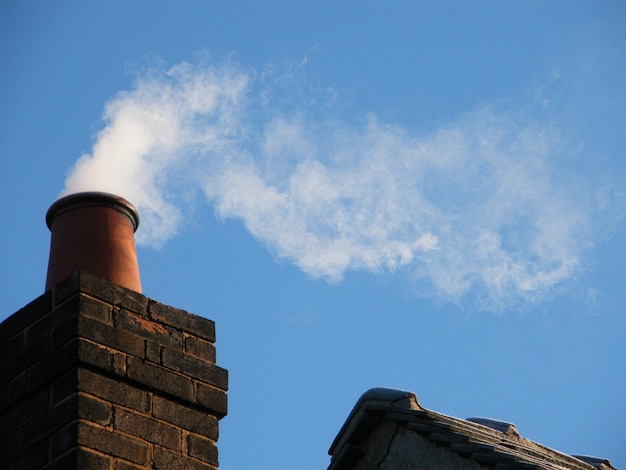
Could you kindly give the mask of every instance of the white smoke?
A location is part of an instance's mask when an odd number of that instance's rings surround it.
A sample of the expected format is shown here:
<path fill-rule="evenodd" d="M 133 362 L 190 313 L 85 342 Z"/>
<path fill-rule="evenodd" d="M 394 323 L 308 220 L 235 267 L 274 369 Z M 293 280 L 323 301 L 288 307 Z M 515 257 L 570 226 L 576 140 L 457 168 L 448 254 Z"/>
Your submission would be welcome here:
<path fill-rule="evenodd" d="M 159 247 L 176 234 L 181 223 L 180 210 L 167 196 L 178 189 L 172 185 L 172 179 L 182 183 L 195 172 L 194 156 L 200 154 L 206 161 L 221 160 L 229 153 L 238 134 L 240 103 L 248 85 L 248 77 L 232 65 L 194 67 L 187 63 L 182 63 L 166 71 L 150 70 L 138 78 L 134 90 L 121 92 L 111 101 L 106 104 L 103 119 L 105 127 L 97 134 L 91 154 L 83 155 L 78 161 L 66 181 L 63 194 L 85 191 L 105 191 L 123 196 L 137 206 L 141 217 L 141 227 L 137 234 L 138 242 Z"/>
<path fill-rule="evenodd" d="M 315 119 L 308 113 L 282 109 L 271 97 L 263 77 L 257 77 L 264 89 L 258 90 L 252 75 L 232 64 L 194 66 L 184 63 L 165 71 L 151 71 L 138 78 L 134 90 L 120 93 L 104 107 L 104 128 L 97 134 L 92 154 L 81 157 L 66 182 L 64 194 L 85 190 L 111 191 L 127 198 L 137 206 L 142 216 L 138 242 L 159 246 L 175 235 L 181 224 L 179 194 L 184 183 L 201 189 L 220 217 L 241 219 L 248 230 L 280 258 L 287 259 L 312 276 L 338 282 L 348 270 L 407 271 L 431 292 L 445 299 L 456 299 L 478 290 L 488 303 L 534 301 L 583 269 L 591 214 L 583 191 L 568 180 L 559 169 L 560 138 L 556 130 L 517 113 L 481 107 L 426 135 L 395 125 L 380 123 L 372 114 L 360 125 L 350 125 L 335 118 Z"/>

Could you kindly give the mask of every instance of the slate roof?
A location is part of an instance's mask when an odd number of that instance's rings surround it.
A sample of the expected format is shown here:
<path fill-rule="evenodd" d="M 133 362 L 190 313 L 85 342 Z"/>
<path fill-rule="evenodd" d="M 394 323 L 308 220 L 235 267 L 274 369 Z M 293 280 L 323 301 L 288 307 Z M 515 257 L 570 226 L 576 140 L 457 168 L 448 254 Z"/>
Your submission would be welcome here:
<path fill-rule="evenodd" d="M 614 468 L 608 460 L 584 456 L 573 456 L 564 454 L 522 437 L 514 424 L 482 418 L 458 419 L 423 408 L 414 393 L 386 388 L 374 388 L 363 394 L 356 404 L 330 448 L 331 462 L 328 470 L 340 470 L 354 468 L 367 451 L 366 446 L 371 445 L 367 439 L 383 423 L 393 422 L 397 426 L 416 433 L 437 446 L 477 463 L 482 466 L 499 469 L 558 470 L 568 469 L 579 470 L 610 470 Z"/>

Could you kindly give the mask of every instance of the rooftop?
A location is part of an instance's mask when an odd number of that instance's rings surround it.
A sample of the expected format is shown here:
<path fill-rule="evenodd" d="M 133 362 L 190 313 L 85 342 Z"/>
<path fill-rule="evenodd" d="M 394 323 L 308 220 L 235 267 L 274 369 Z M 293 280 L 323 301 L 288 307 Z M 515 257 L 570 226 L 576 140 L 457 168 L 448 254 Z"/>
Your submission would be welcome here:
<path fill-rule="evenodd" d="M 458 419 L 423 408 L 414 393 L 386 388 L 374 388 L 362 395 L 353 409 L 330 448 L 331 462 L 329 470 L 356 468 L 358 463 L 372 453 L 372 446 L 384 447 L 384 457 L 391 447 L 391 439 L 370 438 L 376 431 L 393 424 L 394 434 L 400 428 L 420 436 L 440 449 L 444 449 L 474 465 L 502 469 L 522 469 L 553 470 L 559 469 L 590 470 L 598 469 L 607 470 L 614 469 L 609 460 L 592 457 L 567 455 L 522 437 L 514 424 L 485 418 Z"/>

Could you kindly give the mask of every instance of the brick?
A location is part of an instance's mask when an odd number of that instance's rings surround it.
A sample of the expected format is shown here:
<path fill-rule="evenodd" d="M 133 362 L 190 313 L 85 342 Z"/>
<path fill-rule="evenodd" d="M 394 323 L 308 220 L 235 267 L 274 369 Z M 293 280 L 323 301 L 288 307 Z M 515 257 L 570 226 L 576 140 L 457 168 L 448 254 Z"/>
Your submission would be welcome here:
<path fill-rule="evenodd" d="M 60 322 L 56 323 L 51 327 L 50 336 L 50 349 L 53 351 L 61 347 L 74 339 L 78 336 L 77 327 L 78 315 L 72 315 Z"/>
<path fill-rule="evenodd" d="M 106 325 L 113 326 L 112 307 L 110 304 L 91 297 L 85 294 L 81 294 L 80 296 L 77 296 L 78 310 L 82 317 L 90 318 L 94 320 L 105 324 Z"/>
<path fill-rule="evenodd" d="M 130 463 L 125 462 L 121 461 L 117 461 L 114 465 L 114 470 L 145 470 L 145 467 L 141 466 L 137 466 Z"/>
<path fill-rule="evenodd" d="M 51 343 L 53 350 L 78 336 L 83 336 L 98 341 L 101 337 L 108 338 L 101 333 L 102 329 L 112 325 L 112 307 L 82 294 L 73 297 L 61 305 L 54 311 L 55 315 L 59 312 L 66 311 L 67 313 L 61 318 L 50 326 L 51 334 Z M 87 323 L 87 330 L 84 326 L 79 333 L 80 322 Z M 100 336 L 93 336 L 100 333 Z"/>
<path fill-rule="evenodd" d="M 142 412 L 147 412 L 150 408 L 150 398 L 147 392 L 124 382 L 117 381 L 85 369 L 79 369 L 77 374 L 79 390 L 95 396 L 101 399 Z"/>
<path fill-rule="evenodd" d="M 80 363 L 87 364 L 109 372 L 113 371 L 111 351 L 99 345 L 80 338 L 77 338 L 63 346 L 27 370 L 26 371 L 26 381 L 24 393 L 31 391 L 63 375 Z"/>
<path fill-rule="evenodd" d="M 74 296 L 80 293 L 79 287 L 80 279 L 81 272 L 77 271 L 65 279 L 59 282 L 50 292 L 52 293 L 54 305 L 59 305 Z"/>
<path fill-rule="evenodd" d="M 210 362 L 215 363 L 216 361 L 216 352 L 214 344 L 208 341 L 198 338 L 194 336 L 185 335 L 184 341 L 185 345 L 185 352 L 191 355 Z"/>
<path fill-rule="evenodd" d="M 84 294 L 80 294 L 71 298 L 56 309 L 53 314 L 63 311 L 69 312 L 49 326 L 52 338 L 51 342 L 53 350 L 77 336 L 82 336 L 106 344 L 112 341 L 118 341 L 113 346 L 121 344 L 127 338 L 119 338 L 112 328 L 112 307 L 89 297 Z"/>
<path fill-rule="evenodd" d="M 23 429 L 19 429 L 6 437 L 0 440 L 0 456 L 2 456 L 1 462 L 5 464 L 19 458 L 24 452 L 24 448 Z"/>
<path fill-rule="evenodd" d="M 108 372 L 113 372 L 113 353 L 108 349 L 98 344 L 78 338 L 75 342 L 76 342 L 77 353 L 80 363 L 96 367 Z"/>
<path fill-rule="evenodd" d="M 32 323 L 40 319 L 42 315 L 52 310 L 52 293 L 49 291 L 35 299 L 0 323 L 0 343 L 4 343 L 9 338 L 24 330 L 28 326 Z"/>
<path fill-rule="evenodd" d="M 52 339 L 53 349 L 62 345 L 73 338 L 76 334 L 77 329 L 76 324 L 78 318 L 84 318 L 100 322 L 101 324 L 112 323 L 111 306 L 89 297 L 84 294 L 79 294 L 58 305 L 51 311 L 41 316 L 41 318 L 26 329 L 26 344 L 33 340 L 45 335 L 52 334 Z"/>
<path fill-rule="evenodd" d="M 138 313 L 145 314 L 147 310 L 148 299 L 141 294 L 113 283 L 109 282 L 98 277 L 83 271 L 78 271 L 65 280 L 60 282 L 54 289 L 54 300 L 56 304 L 61 303 L 73 295 L 79 293 L 85 293 L 110 305 L 120 307 Z"/>
<path fill-rule="evenodd" d="M 215 466 L 218 467 L 218 451 L 214 442 L 210 440 L 194 434 L 188 434 L 188 454 L 193 457 Z"/>
<path fill-rule="evenodd" d="M 62 402 L 40 415 L 37 419 L 30 422 L 24 427 L 24 445 L 27 446 L 40 440 L 45 439 L 77 418 L 78 402 L 77 394 L 71 396 Z"/>
<path fill-rule="evenodd" d="M 5 385 L 0 386 L 0 410 L 10 406 L 24 395 L 26 390 L 26 373 L 24 372 Z"/>
<path fill-rule="evenodd" d="M 0 440 L 8 435 L 15 432 L 16 430 L 43 413 L 48 409 L 48 390 L 44 389 L 33 396 L 28 397 L 9 408 L 0 414 Z"/>
<path fill-rule="evenodd" d="M 51 398 L 52 404 L 56 404 L 77 391 L 78 379 L 78 371 L 77 367 L 74 367 L 53 382 L 51 390 Z"/>
<path fill-rule="evenodd" d="M 43 336 L 49 341 L 50 332 L 55 324 L 61 323 L 65 318 L 63 317 L 69 315 L 67 311 L 57 312 L 53 311 L 47 313 L 40 318 L 40 320 L 34 323 L 24 330 L 24 349 L 30 349 L 31 345 L 39 343 Z"/>
<path fill-rule="evenodd" d="M 227 394 L 222 390 L 200 383 L 196 383 L 196 402 L 195 404 L 212 413 L 219 419 L 223 418 L 227 413 Z"/>
<path fill-rule="evenodd" d="M 12 362 L 22 351 L 24 344 L 24 333 L 25 332 L 21 331 L 16 334 L 1 342 L 0 343 L 0 367 L 5 367 L 6 364 Z"/>
<path fill-rule="evenodd" d="M 80 447 L 78 447 L 64 455 L 53 461 L 50 466 L 45 467 L 45 470 L 110 470 L 113 464 L 113 459 L 108 456 L 96 453 L 87 449 Z"/>
<path fill-rule="evenodd" d="M 49 352 L 49 336 L 41 336 L 35 340 L 33 340 L 26 346 L 25 346 L 19 354 L 9 356 L 4 360 L 0 369 L 0 384 L 6 383 L 18 375 L 23 371 L 34 365 L 46 357 Z"/>
<path fill-rule="evenodd" d="M 161 364 L 161 346 L 158 344 L 150 340 L 145 340 L 145 352 L 144 356 L 147 360 L 157 364 Z"/>
<path fill-rule="evenodd" d="M 140 316 L 124 310 L 114 310 L 114 322 L 116 328 L 170 347 L 182 350 L 182 333 L 174 329 Z"/>
<path fill-rule="evenodd" d="M 126 368 L 127 357 L 126 354 L 114 352 L 112 354 L 112 366 L 114 374 L 118 375 L 125 378 L 127 369 Z"/>
<path fill-rule="evenodd" d="M 115 408 L 115 413 L 114 428 L 135 436 L 152 443 L 157 444 L 175 451 L 181 451 L 182 445 L 182 435 L 181 430 L 156 421 L 156 420 L 119 408 Z"/>
<path fill-rule="evenodd" d="M 156 365 L 145 363 L 129 355 L 127 366 L 127 377 L 149 387 L 154 390 L 167 393 L 185 400 L 191 402 L 193 397 L 193 385 L 190 378 L 182 376 Z"/>
<path fill-rule="evenodd" d="M 195 460 L 172 453 L 157 447 L 154 449 L 153 470 L 216 470 L 217 466 Z"/>
<path fill-rule="evenodd" d="M 228 386 L 228 374 L 226 370 L 219 367 L 214 364 L 188 355 L 179 351 L 173 350 L 165 347 L 162 351 L 162 364 L 167 367 L 220 388 L 226 390 Z"/>
<path fill-rule="evenodd" d="M 78 363 L 78 341 L 73 341 L 63 346 L 47 356 L 25 372 L 25 380 L 26 380 L 24 393 L 29 392 L 55 379 L 59 376 L 63 374 Z"/>
<path fill-rule="evenodd" d="M 86 449 L 80 448 L 77 451 L 77 470 L 83 470 L 87 469 L 92 470 L 110 470 L 112 463 L 112 459 L 108 456 L 97 454 Z M 59 470 L 66 468 L 64 467 L 59 467 Z"/>
<path fill-rule="evenodd" d="M 111 404 L 105 401 L 100 400 L 90 395 L 80 393 L 78 396 L 78 415 L 77 417 L 106 427 L 112 423 L 113 413 L 113 408 Z"/>
<path fill-rule="evenodd" d="M 76 419 L 66 426 L 56 431 L 50 438 L 50 451 L 52 459 L 55 460 L 69 451 L 77 447 L 78 445 L 78 420 Z"/>
<path fill-rule="evenodd" d="M 86 422 L 78 422 L 78 444 L 114 457 L 118 457 L 140 465 L 147 465 L 149 461 L 149 448 L 147 444 L 138 440 L 109 431 Z"/>
<path fill-rule="evenodd" d="M 11 463 L 11 462 L 4 460 L 2 462 L 4 470 L 23 470 L 38 469 L 44 466 L 48 461 L 48 443 L 45 441 L 41 441 L 29 448 L 16 460 Z"/>
<path fill-rule="evenodd" d="M 215 342 L 215 323 L 212 321 L 173 307 L 168 306 L 155 301 L 150 301 L 148 307 L 148 314 L 151 319 L 174 327 L 186 332 L 190 333 L 203 338 L 211 342 Z"/>
<path fill-rule="evenodd" d="M 78 319 L 78 335 L 91 340 L 95 342 L 138 357 L 143 357 L 145 347 L 143 338 L 119 328 L 115 328 L 89 318 L 82 317 Z"/>
<path fill-rule="evenodd" d="M 209 413 L 196 410 L 191 408 L 154 395 L 152 412 L 154 417 L 172 424 L 179 426 L 188 431 L 205 436 L 214 440 L 218 440 L 218 421 L 216 417 Z"/>

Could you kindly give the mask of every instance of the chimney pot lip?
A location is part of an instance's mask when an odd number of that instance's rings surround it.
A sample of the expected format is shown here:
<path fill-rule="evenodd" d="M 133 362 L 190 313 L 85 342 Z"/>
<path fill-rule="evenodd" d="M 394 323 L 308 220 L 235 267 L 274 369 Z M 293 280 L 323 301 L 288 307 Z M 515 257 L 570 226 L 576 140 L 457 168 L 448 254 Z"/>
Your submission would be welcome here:
<path fill-rule="evenodd" d="M 114 194 L 105 192 L 89 191 L 91 192 L 82 192 L 70 194 L 59 199 L 51 205 L 46 214 L 46 224 L 51 231 L 53 222 L 59 215 L 68 210 L 83 206 L 91 206 L 110 207 L 115 209 L 127 216 L 132 223 L 134 232 L 137 230 L 140 220 L 138 212 L 134 205 L 125 199 Z"/>

